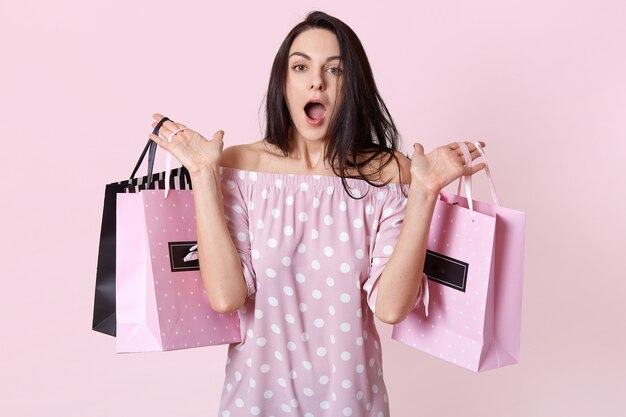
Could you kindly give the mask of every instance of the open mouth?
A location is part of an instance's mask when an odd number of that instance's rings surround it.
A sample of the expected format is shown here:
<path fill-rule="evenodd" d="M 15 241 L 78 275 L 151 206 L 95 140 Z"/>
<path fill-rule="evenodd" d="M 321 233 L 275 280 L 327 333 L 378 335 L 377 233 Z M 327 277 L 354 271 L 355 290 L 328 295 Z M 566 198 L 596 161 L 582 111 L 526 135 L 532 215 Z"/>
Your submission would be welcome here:
<path fill-rule="evenodd" d="M 316 102 L 310 102 L 305 105 L 304 110 L 306 115 L 312 124 L 318 124 L 323 121 L 326 110 L 323 104 Z"/>

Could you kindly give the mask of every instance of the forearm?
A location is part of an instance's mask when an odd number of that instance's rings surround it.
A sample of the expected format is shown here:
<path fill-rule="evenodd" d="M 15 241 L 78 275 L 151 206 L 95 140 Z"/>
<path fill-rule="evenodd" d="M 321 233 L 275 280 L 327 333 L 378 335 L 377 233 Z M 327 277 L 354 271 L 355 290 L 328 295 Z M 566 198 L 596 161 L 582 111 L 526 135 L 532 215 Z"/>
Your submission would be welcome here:
<path fill-rule="evenodd" d="M 243 269 L 239 255 L 229 233 L 225 220 L 220 182 L 219 166 L 193 175 L 192 180 L 196 218 L 198 253 L 201 277 L 211 306 L 215 311 L 226 313 L 234 311 L 242 305 L 247 295 L 247 289 L 243 275 Z"/>
<path fill-rule="evenodd" d="M 378 293 L 376 301 L 376 314 L 378 318 L 385 322 L 393 324 L 404 320 L 414 305 L 421 286 L 429 230 L 435 205 L 438 198 L 437 194 L 420 189 L 418 183 L 412 180 L 412 185 L 409 189 L 408 198 L 403 221 L 396 245 L 378 281 Z"/>

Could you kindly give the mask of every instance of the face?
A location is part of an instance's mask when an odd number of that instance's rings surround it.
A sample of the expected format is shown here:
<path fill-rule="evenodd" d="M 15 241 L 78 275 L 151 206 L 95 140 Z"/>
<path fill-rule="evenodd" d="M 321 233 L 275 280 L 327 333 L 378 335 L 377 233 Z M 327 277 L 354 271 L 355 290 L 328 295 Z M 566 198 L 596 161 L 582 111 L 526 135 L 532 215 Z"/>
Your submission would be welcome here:
<path fill-rule="evenodd" d="M 312 140 L 326 140 L 329 124 L 341 104 L 341 95 L 343 66 L 340 60 L 340 48 L 335 34 L 330 31 L 322 29 L 309 29 L 299 34 L 294 40 L 291 46 L 288 57 L 288 66 L 285 89 L 285 99 L 290 113 L 292 124 L 292 137 L 296 135 L 303 139 Z M 318 104 L 311 104 L 312 100 Z"/>

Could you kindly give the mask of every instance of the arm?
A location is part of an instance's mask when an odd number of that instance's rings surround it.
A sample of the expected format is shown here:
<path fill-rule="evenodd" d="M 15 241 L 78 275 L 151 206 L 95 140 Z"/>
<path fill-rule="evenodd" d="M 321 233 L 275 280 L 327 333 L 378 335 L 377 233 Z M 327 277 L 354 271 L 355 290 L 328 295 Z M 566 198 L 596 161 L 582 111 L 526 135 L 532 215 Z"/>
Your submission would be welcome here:
<path fill-rule="evenodd" d="M 382 321 L 390 324 L 394 324 L 404 320 L 413 307 L 421 286 L 429 229 L 438 195 L 418 189 L 417 185 L 410 185 L 404 218 L 396 245 L 379 279 L 376 306 L 376 315 Z M 416 181 L 411 184 L 418 184 Z"/>
<path fill-rule="evenodd" d="M 159 134 L 171 140 L 169 141 L 153 134 L 148 137 L 177 158 L 190 174 L 194 191 L 194 198 L 200 271 L 209 302 L 216 312 L 227 313 L 237 310 L 245 301 L 247 294 L 247 286 L 244 275 L 242 262 L 225 222 L 223 199 L 219 169 L 223 147 L 223 131 L 216 132 L 211 140 L 207 140 L 198 133 L 181 124 L 169 120 L 162 124 Z M 153 127 L 164 117 L 159 113 L 152 115 L 157 122 L 153 122 Z"/>
<path fill-rule="evenodd" d="M 238 309 L 245 301 L 247 294 L 247 287 L 243 275 L 243 269 L 241 260 L 232 240 L 225 222 L 220 181 L 219 166 L 215 166 L 193 174 L 191 178 L 194 192 L 199 263 L 201 276 L 211 305 L 214 310 L 221 313 L 229 313 Z"/>
<path fill-rule="evenodd" d="M 472 175 L 485 167 L 484 162 L 471 166 L 465 166 L 465 159 L 458 145 L 455 143 L 437 148 L 425 156 L 421 144 L 415 144 L 415 151 L 409 167 L 404 162 L 403 175 L 409 170 L 411 179 L 403 221 L 395 247 L 379 278 L 376 305 L 376 315 L 381 321 L 391 324 L 395 324 L 405 319 L 414 306 L 421 286 L 430 226 L 436 202 L 442 189 L 456 179 L 463 175 Z M 475 146 L 471 145 L 471 158 L 475 159 L 478 155 Z"/>

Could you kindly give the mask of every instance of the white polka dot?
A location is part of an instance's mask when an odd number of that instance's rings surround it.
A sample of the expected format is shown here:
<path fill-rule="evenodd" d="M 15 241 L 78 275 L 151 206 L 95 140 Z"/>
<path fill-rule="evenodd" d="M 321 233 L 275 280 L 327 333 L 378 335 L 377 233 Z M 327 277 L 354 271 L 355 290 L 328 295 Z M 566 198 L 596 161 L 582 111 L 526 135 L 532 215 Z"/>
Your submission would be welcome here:
<path fill-rule="evenodd" d="M 314 299 L 318 299 L 322 298 L 322 294 L 320 290 L 313 290 L 312 293 L 312 295 Z"/>
<path fill-rule="evenodd" d="M 316 351 L 317 355 L 321 357 L 322 357 L 326 356 L 327 352 L 327 349 L 323 347 L 319 347 Z"/>
<path fill-rule="evenodd" d="M 314 197 L 313 203 L 313 207 L 316 208 L 318 208 L 320 205 L 320 200 L 316 197 Z"/>
<path fill-rule="evenodd" d="M 377 393 L 378 391 L 378 386 L 375 384 L 374 383 L 371 387 L 371 389 L 373 393 Z"/>
<path fill-rule="evenodd" d="M 297 372 L 295 370 L 291 370 L 289 373 L 289 378 L 292 379 L 296 379 L 297 377 Z"/>
<path fill-rule="evenodd" d="M 262 366 L 261 364 L 260 370 L 262 373 L 266 373 L 269 372 L 270 368 L 270 365 L 268 364 L 263 364 Z"/>
<path fill-rule="evenodd" d="M 299 403 L 298 403 L 297 399 L 291 399 L 290 402 L 291 406 L 295 408 L 297 408 Z"/>
<path fill-rule="evenodd" d="M 235 404 L 238 408 L 242 408 L 244 406 L 244 402 L 241 398 L 237 398 L 235 402 Z"/>
<path fill-rule="evenodd" d="M 312 239 L 316 240 L 319 236 L 319 232 L 316 229 L 312 229 L 311 234 Z"/>
<path fill-rule="evenodd" d="M 371 204 L 367 204 L 365 208 L 366 213 L 369 214 L 373 214 L 374 212 L 374 206 Z"/>
<path fill-rule="evenodd" d="M 277 274 L 275 270 L 271 268 L 267 268 L 265 271 L 266 275 L 271 278 L 275 278 L 277 275 Z"/>
<path fill-rule="evenodd" d="M 319 379 L 319 383 L 323 385 L 324 385 L 328 384 L 329 380 L 329 377 L 325 375 L 322 375 Z"/>
<path fill-rule="evenodd" d="M 314 323 L 315 327 L 320 328 L 324 326 L 325 324 L 324 320 L 320 318 L 318 318 L 314 320 Z"/>
<path fill-rule="evenodd" d="M 228 410 L 224 410 L 222 413 L 222 417 L 230 417 L 230 411 Z"/>
<path fill-rule="evenodd" d="M 363 259 L 364 257 L 364 251 L 362 249 L 358 249 L 355 254 L 358 259 Z"/>
<path fill-rule="evenodd" d="M 285 317 L 285 321 L 292 324 L 295 323 L 295 319 L 293 315 L 289 314 L 286 314 Z"/>
<path fill-rule="evenodd" d="M 360 317 L 358 318 L 362 317 L 362 309 L 359 307 L 356 312 L 357 317 Z"/>
<path fill-rule="evenodd" d="M 350 324 L 347 322 L 343 322 L 340 327 L 340 329 L 344 332 L 349 332 L 351 328 Z"/>
<path fill-rule="evenodd" d="M 289 226 L 285 226 L 283 230 L 283 232 L 286 236 L 290 236 L 293 235 L 294 229 L 293 231 L 293 227 Z"/>
<path fill-rule="evenodd" d="M 246 332 L 246 335 L 250 338 L 254 337 L 253 336 L 253 331 L 252 329 L 248 329 Z"/>
<path fill-rule="evenodd" d="M 263 199 L 267 199 L 269 194 L 267 189 L 263 189 L 261 193 Z"/>
<path fill-rule="evenodd" d="M 230 383 L 226 385 L 226 388 L 229 393 L 232 389 L 232 383 L 231 385 Z"/>
<path fill-rule="evenodd" d="M 283 289 L 284 293 L 288 296 L 292 296 L 294 293 L 294 292 L 293 288 L 289 286 L 285 286 Z"/>
<path fill-rule="evenodd" d="M 252 406 L 254 407 L 251 407 L 250 411 L 252 415 L 259 415 L 260 413 L 260 408 L 256 406 Z"/>
<path fill-rule="evenodd" d="M 263 311 L 258 309 L 255 309 L 255 318 L 259 319 L 263 317 Z"/>
<path fill-rule="evenodd" d="M 264 398 L 269 399 L 273 397 L 273 392 L 270 390 L 266 390 L 264 393 Z"/>
<path fill-rule="evenodd" d="M 300 212 L 298 215 L 298 219 L 302 222 L 306 222 L 308 219 L 308 214 L 304 212 Z"/>
<path fill-rule="evenodd" d="M 244 232 L 241 232 L 237 233 L 237 239 L 242 242 L 246 240 L 246 238 L 247 234 Z"/>
<path fill-rule="evenodd" d="M 340 241 L 345 242 L 347 242 L 349 239 L 349 234 L 346 232 L 342 232 L 340 235 Z"/>
<path fill-rule="evenodd" d="M 357 336 L 356 343 L 358 346 L 362 346 L 364 342 L 362 337 L 359 336 L 358 338 Z"/>
<path fill-rule="evenodd" d="M 271 215 L 276 219 L 278 219 L 280 216 L 280 209 L 276 208 L 275 208 L 271 210 Z"/>
<path fill-rule="evenodd" d="M 385 198 L 385 193 L 383 191 L 379 191 L 376 196 L 377 196 L 378 201 L 379 200 L 384 200 Z"/>
<path fill-rule="evenodd" d="M 329 338 L 330 338 L 331 343 L 334 344 L 336 343 L 336 340 L 334 334 L 331 334 Z"/>
<path fill-rule="evenodd" d="M 391 215 L 393 213 L 393 209 L 391 208 L 385 208 L 387 209 L 383 210 L 383 217 L 387 217 Z"/>
<path fill-rule="evenodd" d="M 240 214 L 244 211 L 242 207 L 240 205 L 236 204 L 232 206 L 232 207 L 236 213 Z"/>
<path fill-rule="evenodd" d="M 253 259 L 258 259 L 260 258 L 260 254 L 258 250 L 257 249 L 253 249 L 251 254 L 252 254 Z"/>
<path fill-rule="evenodd" d="M 256 381 L 251 377 L 249 382 L 249 386 L 253 388 L 256 386 Z"/>
<path fill-rule="evenodd" d="M 394 249 L 393 246 L 389 245 L 385 245 L 383 248 L 383 253 L 388 256 L 392 254 Z"/>
<path fill-rule="evenodd" d="M 272 324 L 271 327 L 272 331 L 277 334 L 280 334 L 281 332 L 281 330 L 279 326 L 275 324 Z"/>
<path fill-rule="evenodd" d="M 285 387 L 287 386 L 286 380 L 283 378 L 278 378 L 278 380 L 277 381 L 280 386 Z"/>
<path fill-rule="evenodd" d="M 331 316 L 333 316 L 335 314 L 335 310 L 334 305 L 333 307 L 332 305 L 328 307 L 328 311 Z"/>
<path fill-rule="evenodd" d="M 330 405 L 329 402 L 325 401 L 322 401 L 320 404 L 320 408 L 324 409 L 326 409 L 324 410 L 329 409 Z"/>
<path fill-rule="evenodd" d="M 350 270 L 350 265 L 347 263 L 342 263 L 340 266 L 340 271 L 344 273 L 348 273 Z"/>
<path fill-rule="evenodd" d="M 320 262 L 316 260 L 313 260 L 311 264 L 311 267 L 316 270 L 319 270 L 321 266 Z"/>
<path fill-rule="evenodd" d="M 308 183 L 304 182 L 303 181 L 300 185 L 300 190 L 304 192 L 308 191 L 309 190 L 309 186 Z"/>
<path fill-rule="evenodd" d="M 347 209 L 347 205 L 345 201 L 341 201 L 341 203 L 339 205 L 339 209 L 342 211 L 346 211 Z"/>
<path fill-rule="evenodd" d="M 332 248 L 328 246 L 324 248 L 324 254 L 329 257 L 333 255 L 334 252 Z"/>
<path fill-rule="evenodd" d="M 277 306 L 279 304 L 278 300 L 274 297 L 268 297 L 268 303 L 273 306 Z"/>
<path fill-rule="evenodd" d="M 280 361 L 284 360 L 282 355 L 279 351 L 275 351 L 274 354 L 275 358 L 279 360 Z"/>
<path fill-rule="evenodd" d="M 345 407 L 343 410 L 343 415 L 346 416 L 352 416 L 352 409 L 349 407 Z"/>
<path fill-rule="evenodd" d="M 275 184 L 276 188 L 282 188 L 283 185 L 283 181 L 280 179 L 276 179 Z"/>
<path fill-rule="evenodd" d="M 302 364 L 305 369 L 310 370 L 312 369 L 312 365 L 311 362 L 307 361 L 303 361 Z"/>
<path fill-rule="evenodd" d="M 271 238 L 267 240 L 267 245 L 272 248 L 275 248 L 277 245 L 277 240 L 273 238 Z"/>
<path fill-rule="evenodd" d="M 235 373 L 235 378 L 238 382 L 239 381 L 242 379 L 242 374 L 238 371 L 236 372 Z"/>
<path fill-rule="evenodd" d="M 293 342 L 291 341 L 287 343 L 287 349 L 291 351 L 295 351 L 296 349 L 296 344 Z"/>
<path fill-rule="evenodd" d="M 359 218 L 358 218 L 353 221 L 353 226 L 356 228 L 362 228 L 363 226 L 363 220 Z"/>
<path fill-rule="evenodd" d="M 335 283 L 333 278 L 331 277 L 327 277 L 326 280 L 327 285 L 330 287 L 334 286 L 334 282 Z"/>
<path fill-rule="evenodd" d="M 306 312 L 307 310 L 307 305 L 303 303 L 300 303 L 299 306 L 299 310 L 302 312 Z"/>
<path fill-rule="evenodd" d="M 341 353 L 341 357 L 344 361 L 348 361 L 351 357 L 351 354 L 347 351 L 345 351 Z"/>
<path fill-rule="evenodd" d="M 352 386 L 352 382 L 350 380 L 346 379 L 342 381 L 342 387 L 346 389 L 350 388 Z"/>
<path fill-rule="evenodd" d="M 314 393 L 313 390 L 307 387 L 303 389 L 304 394 L 309 397 L 313 396 Z"/>
<path fill-rule="evenodd" d="M 289 412 L 291 411 L 291 407 L 289 405 L 285 404 L 281 404 L 281 409 L 285 412 Z"/>
<path fill-rule="evenodd" d="M 344 303 L 349 303 L 351 299 L 350 295 L 347 293 L 342 293 L 340 297 L 340 300 Z"/>
<path fill-rule="evenodd" d="M 362 391 L 358 391 L 356 395 L 357 400 L 359 400 L 360 401 L 363 397 L 363 393 Z"/>
<path fill-rule="evenodd" d="M 301 333 L 301 336 L 300 336 L 302 340 L 306 342 L 307 341 L 311 338 L 310 337 L 308 333 L 309 332 L 305 332 Z"/>
<path fill-rule="evenodd" d="M 266 338 L 262 337 L 259 337 L 256 341 L 257 345 L 263 347 L 261 346 L 265 346 L 267 342 Z"/>
<path fill-rule="evenodd" d="M 287 205 L 293 205 L 294 201 L 294 197 L 290 195 L 286 198 L 286 200 L 285 201 Z"/>
<path fill-rule="evenodd" d="M 364 365 L 362 364 L 358 364 L 356 367 L 356 372 L 359 373 L 363 373 L 364 371 Z"/>
<path fill-rule="evenodd" d="M 329 226 L 333 224 L 334 220 L 332 216 L 328 215 L 327 214 L 324 218 L 324 223 Z"/>

